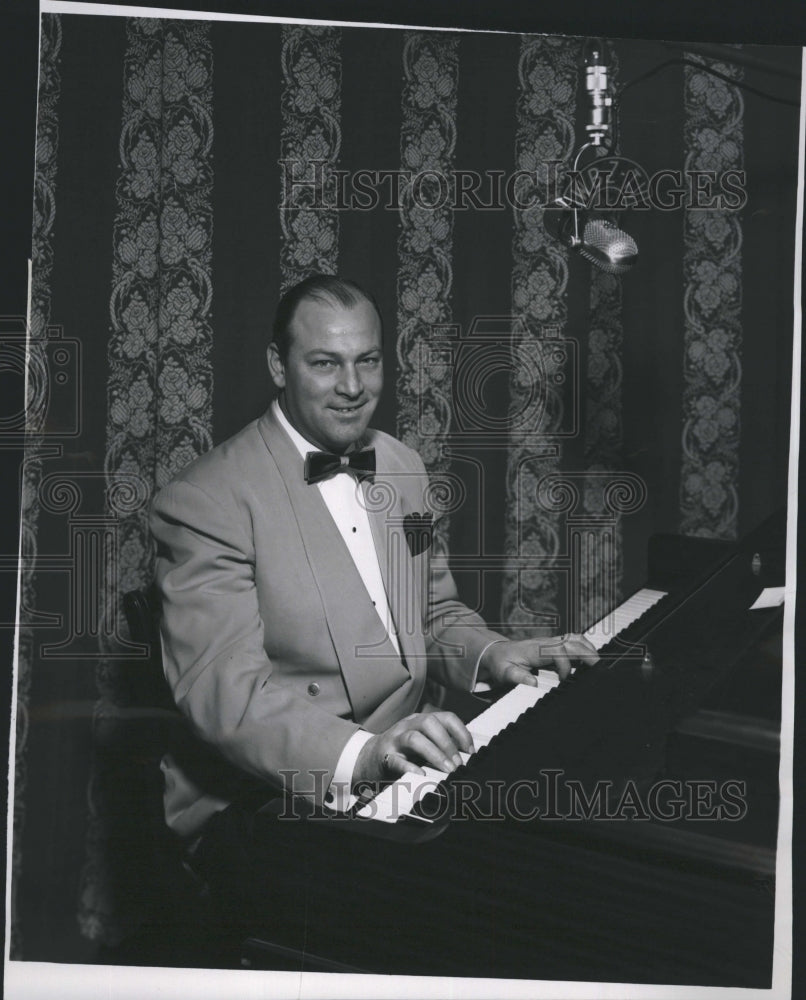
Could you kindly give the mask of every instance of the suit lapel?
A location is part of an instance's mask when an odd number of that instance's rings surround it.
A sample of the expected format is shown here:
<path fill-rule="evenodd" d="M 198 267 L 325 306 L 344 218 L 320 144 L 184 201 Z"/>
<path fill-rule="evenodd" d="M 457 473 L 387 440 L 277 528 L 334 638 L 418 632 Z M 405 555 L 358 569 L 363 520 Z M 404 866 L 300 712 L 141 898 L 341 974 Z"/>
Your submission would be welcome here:
<path fill-rule="evenodd" d="M 302 543 L 324 607 L 326 619 L 356 721 L 361 722 L 392 694 L 413 681 L 397 654 L 371 601 L 353 560 L 317 488 L 306 483 L 303 474 L 303 463 L 294 445 L 269 411 L 259 422 L 259 430 L 277 465 L 285 485 L 292 510 L 299 526 Z M 390 588 L 389 569 L 384 567 L 385 547 L 380 546 L 374 516 L 369 514 L 383 578 L 388 594 Z M 411 643 L 400 644 L 405 656 Z"/>

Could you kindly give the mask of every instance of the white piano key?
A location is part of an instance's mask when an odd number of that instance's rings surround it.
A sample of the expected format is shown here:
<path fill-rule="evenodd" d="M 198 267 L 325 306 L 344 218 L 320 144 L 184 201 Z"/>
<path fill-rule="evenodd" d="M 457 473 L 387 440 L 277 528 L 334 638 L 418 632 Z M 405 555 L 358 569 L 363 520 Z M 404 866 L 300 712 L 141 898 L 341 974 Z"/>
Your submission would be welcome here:
<path fill-rule="evenodd" d="M 469 723 L 467 727 L 476 742 L 476 737 L 485 738 L 485 743 L 537 702 L 552 686 L 548 678 L 543 676 L 550 672 L 540 670 L 538 674 L 538 686 L 518 684 L 501 698 Z"/>
<path fill-rule="evenodd" d="M 650 588 L 644 588 L 634 594 L 619 606 L 589 628 L 584 635 L 598 651 L 601 648 L 623 631 L 667 594 Z"/>
<path fill-rule="evenodd" d="M 559 683 L 559 677 L 552 671 L 538 670 L 538 686 L 517 685 L 468 724 L 468 729 L 472 735 L 476 751 L 485 746 L 507 726 L 514 721 Z M 424 767 L 425 775 L 406 774 L 380 792 L 374 799 L 357 810 L 358 816 L 390 823 L 396 822 L 402 816 L 410 814 L 412 809 L 428 792 L 432 792 L 449 775 L 429 767 Z M 472 755 L 460 753 L 463 765 L 472 759 Z"/>
<path fill-rule="evenodd" d="M 369 818 L 388 823 L 397 822 L 401 816 L 408 815 L 426 794 L 433 791 L 448 777 L 447 773 L 428 767 L 424 767 L 425 774 L 408 773 L 384 789 L 373 799 L 358 810 L 357 815 L 363 818 Z"/>

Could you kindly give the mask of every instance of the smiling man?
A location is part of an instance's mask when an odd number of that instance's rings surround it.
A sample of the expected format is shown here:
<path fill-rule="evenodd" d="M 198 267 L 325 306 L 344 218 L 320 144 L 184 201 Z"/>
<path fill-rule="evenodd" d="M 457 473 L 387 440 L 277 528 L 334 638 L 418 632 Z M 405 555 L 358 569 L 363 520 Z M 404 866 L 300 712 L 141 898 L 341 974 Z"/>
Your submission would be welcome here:
<path fill-rule="evenodd" d="M 399 528 L 413 518 L 428 528 L 427 477 L 420 456 L 389 435 L 368 428 L 383 387 L 382 324 L 376 304 L 358 285 L 332 276 L 316 275 L 287 291 L 278 307 L 267 365 L 280 395 L 265 415 L 185 469 L 155 500 L 151 524 L 157 543 L 157 577 L 163 600 L 162 630 L 165 673 L 177 702 L 206 748 L 206 754 L 164 758 L 166 819 L 175 832 L 191 838 L 235 800 L 257 802 L 283 791 L 302 796 L 320 808 L 341 811 L 351 806 L 358 787 L 385 781 L 427 765 L 451 772 L 472 746 L 471 736 L 456 714 L 422 709 L 427 679 L 469 692 L 479 678 L 497 684 L 536 683 L 532 669 L 551 664 L 564 676 L 575 658 L 593 663 L 597 654 L 582 637 L 512 642 L 493 632 L 461 602 L 443 560 L 430 561 L 430 536 L 420 545 Z"/>
<path fill-rule="evenodd" d="M 377 405 L 383 385 L 382 339 L 380 317 L 373 303 L 342 283 L 353 295 L 330 299 L 315 291 L 322 284 L 321 280 L 295 288 L 283 301 L 275 326 L 274 340 L 268 351 L 269 370 L 276 386 L 281 390 L 280 405 L 289 422 L 311 444 L 326 451 L 344 452 L 363 436 Z M 339 287 L 333 278 L 324 284 Z"/>

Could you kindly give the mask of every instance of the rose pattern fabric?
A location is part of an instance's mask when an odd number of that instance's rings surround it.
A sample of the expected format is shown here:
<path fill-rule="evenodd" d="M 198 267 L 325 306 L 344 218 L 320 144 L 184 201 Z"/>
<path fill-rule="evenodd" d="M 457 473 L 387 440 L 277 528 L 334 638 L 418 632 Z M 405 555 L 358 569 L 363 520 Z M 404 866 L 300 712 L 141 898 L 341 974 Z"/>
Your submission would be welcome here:
<path fill-rule="evenodd" d="M 34 564 L 37 554 L 37 529 L 41 514 L 39 489 L 43 473 L 43 459 L 47 457 L 42 431 L 43 401 L 48 385 L 31 377 L 36 367 L 47 373 L 43 343 L 50 320 L 51 276 L 53 264 L 53 242 L 56 213 L 56 188 L 58 141 L 58 107 L 61 89 L 60 69 L 62 42 L 61 15 L 44 13 L 41 17 L 40 52 L 32 241 L 29 330 L 28 335 L 29 366 L 28 395 L 26 402 L 26 438 L 20 504 L 21 537 L 20 620 L 17 648 L 17 666 L 14 799 L 12 820 L 13 840 L 11 855 L 9 953 L 12 960 L 22 957 L 22 938 L 18 917 L 18 877 L 22 864 L 22 839 L 25 821 L 25 800 L 27 789 L 27 756 L 28 712 L 31 690 L 32 669 L 35 655 L 34 632 L 28 625 L 29 615 L 35 610 L 37 589 Z"/>
<path fill-rule="evenodd" d="M 341 73 L 340 32 L 334 28 L 285 25 L 282 30 L 281 158 L 287 172 L 280 199 L 285 198 L 285 180 L 289 178 L 309 183 L 297 183 L 291 189 L 288 203 L 281 201 L 280 218 L 282 237 L 280 252 L 281 293 L 314 272 L 336 273 L 338 257 L 338 210 L 324 207 L 333 203 L 328 197 L 341 149 Z M 321 180 L 321 187 L 316 191 L 312 183 Z"/>
<path fill-rule="evenodd" d="M 584 387 L 585 403 L 585 466 L 589 479 L 584 491 L 582 508 L 591 521 L 586 526 L 587 542 L 585 554 L 578 565 L 579 581 L 573 581 L 577 618 L 572 627 L 584 629 L 610 611 L 621 599 L 622 549 L 622 531 L 620 514 L 605 503 L 603 493 L 607 483 L 618 481 L 619 471 L 624 469 L 622 406 L 623 374 L 621 360 L 623 353 L 622 294 L 621 277 L 591 268 L 590 313 L 596 324 L 588 331 L 588 360 Z"/>
<path fill-rule="evenodd" d="M 106 470 L 113 475 L 132 435 L 139 440 L 140 470 L 160 488 L 179 471 L 176 443 L 189 429 L 195 442 L 195 457 L 211 446 L 212 373 L 209 362 L 211 327 L 212 58 L 207 25 L 139 19 L 128 22 L 121 138 L 121 170 L 117 188 L 118 208 L 114 234 L 113 285 L 111 302 L 112 334 L 109 344 L 110 376 L 108 392 L 110 418 Z M 179 366 L 196 388 L 194 400 L 206 399 L 207 410 L 188 405 L 190 399 L 160 400 L 157 390 L 170 390 L 174 382 L 163 376 Z M 155 390 L 146 410 L 136 410 L 146 396 L 131 400 L 129 391 L 145 382 Z M 140 526 L 125 523 L 125 531 L 145 532 L 144 514 L 139 515 Z M 183 424 L 182 408 L 193 415 Z M 120 415 L 125 409 L 129 417 L 121 424 Z"/>
<path fill-rule="evenodd" d="M 451 321 L 450 297 L 452 288 L 453 214 L 441 194 L 439 177 L 447 177 L 454 166 L 459 65 L 459 40 L 449 34 L 428 35 L 411 31 L 406 36 L 403 52 L 402 116 L 400 142 L 402 170 L 410 172 L 409 180 L 401 188 L 400 233 L 397 246 L 398 256 L 397 303 L 398 336 L 397 351 L 399 367 L 397 433 L 402 441 L 419 452 L 431 475 L 447 471 L 443 440 L 450 427 L 452 408 L 451 367 L 427 364 L 427 348 L 434 335 L 434 325 Z M 442 516 L 433 528 L 443 549 L 447 538 L 448 516 Z"/>
<path fill-rule="evenodd" d="M 182 468 L 212 446 L 212 325 L 212 54 L 208 23 L 131 18 L 127 23 L 120 152 L 121 156 L 113 239 L 111 326 L 108 344 L 107 441 L 104 469 L 109 485 L 137 477 L 159 489 Z M 83 935 L 93 940 L 114 944 L 137 917 L 111 896 L 109 832 L 115 825 L 96 796 L 94 777 L 90 786 L 86 860 L 78 916 Z M 147 518 L 149 496 L 126 516 L 118 515 L 117 584 L 106 583 L 105 592 L 110 595 L 148 586 L 153 574 L 153 553 Z M 99 696 L 95 717 L 103 718 L 125 696 L 115 668 L 115 659 L 101 659 L 95 673 Z M 103 616 L 120 615 L 120 609 L 108 601 Z"/>
<path fill-rule="evenodd" d="M 518 204 L 538 203 L 532 208 L 513 207 L 514 227 L 512 293 L 513 313 L 522 318 L 529 353 L 540 355 L 543 386 L 538 387 L 544 404 L 539 431 L 548 436 L 562 422 L 562 400 L 553 377 L 550 338 L 541 338 L 546 324 L 561 329 L 567 315 L 566 291 L 568 272 L 566 252 L 548 237 L 543 226 L 543 204 L 548 176 L 547 160 L 570 161 L 575 141 L 574 123 L 579 54 L 579 43 L 569 39 L 523 36 L 518 67 L 519 88 L 516 111 L 516 169 L 535 172 L 534 191 L 525 183 L 517 193 Z M 537 480 L 559 468 L 559 446 L 536 448 L 533 433 L 526 436 L 513 418 L 507 460 L 506 551 L 515 557 L 504 572 L 501 620 L 509 623 L 512 637 L 534 637 L 546 622 L 547 634 L 558 624 L 557 577 L 552 571 L 539 565 L 560 554 L 559 515 L 541 508 L 536 489 Z M 534 388 L 510 379 L 510 413 L 522 413 Z M 520 567 L 518 560 L 533 560 L 534 566 Z"/>
<path fill-rule="evenodd" d="M 738 524 L 738 494 L 741 385 L 741 345 L 742 233 L 741 218 L 735 212 L 715 209 L 690 209 L 686 212 L 684 238 L 684 371 L 680 527 L 681 533 L 728 539 L 736 537 Z M 685 125 L 686 169 L 719 171 L 743 168 L 743 101 L 739 89 L 694 67 L 685 67 Z M 714 69 L 741 80 L 741 69 L 714 62 Z"/>

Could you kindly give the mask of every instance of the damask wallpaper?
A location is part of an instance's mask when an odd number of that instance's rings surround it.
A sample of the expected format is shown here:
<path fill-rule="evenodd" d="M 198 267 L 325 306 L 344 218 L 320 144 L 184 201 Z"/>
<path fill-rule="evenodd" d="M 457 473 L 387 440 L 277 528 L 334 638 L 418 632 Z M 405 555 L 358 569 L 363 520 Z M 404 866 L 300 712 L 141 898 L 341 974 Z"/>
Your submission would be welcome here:
<path fill-rule="evenodd" d="M 683 467 L 681 471 L 681 529 L 687 533 L 717 537 L 736 537 L 739 505 L 737 468 L 739 462 L 742 317 L 742 225 L 734 212 L 693 210 L 687 213 L 684 241 L 685 379 L 683 445 Z M 744 102 L 739 89 L 687 66 L 685 76 L 688 115 L 685 132 L 686 165 L 696 170 L 744 169 Z"/>
<path fill-rule="evenodd" d="M 47 364 L 57 345 L 75 345 L 74 395 L 54 396 L 48 411 L 30 402 L 23 522 L 25 561 L 18 692 L 12 956 L 50 961 L 84 961 L 154 919 L 161 900 L 153 873 L 126 853 L 143 840 L 136 807 L 111 806 L 107 733 L 137 708 L 126 664 L 120 594 L 149 584 L 154 564 L 146 517 L 151 496 L 186 464 L 261 414 L 270 398 L 265 356 L 274 305 L 282 291 L 312 271 L 342 273 L 373 291 L 383 312 L 386 391 L 377 422 L 420 453 L 439 488 L 439 543 L 457 558 L 456 579 L 465 600 L 514 637 L 581 628 L 644 582 L 646 542 L 658 530 L 729 539 L 744 533 L 785 502 L 789 422 L 797 111 L 735 86 L 761 74 L 726 62 L 720 80 L 691 64 L 670 66 L 624 94 L 619 115 L 619 150 L 647 171 L 743 171 L 746 202 L 739 210 L 668 205 L 630 213 L 640 260 L 624 277 L 599 272 L 551 238 L 543 224 L 554 168 L 568 167 L 582 139 L 582 38 L 48 15 L 42 21 L 30 353 Z M 97 540 L 84 556 L 95 587 L 83 596 L 98 620 L 65 638 L 52 617 L 75 604 L 67 571 L 91 522 Z M 613 77 L 628 81 L 669 59 L 659 43 L 611 41 Z M 781 49 L 774 58 L 796 75 L 800 51 Z M 43 655 L 42 642 L 64 646 L 58 657 Z M 51 616 L 46 640 L 36 627 Z"/>

